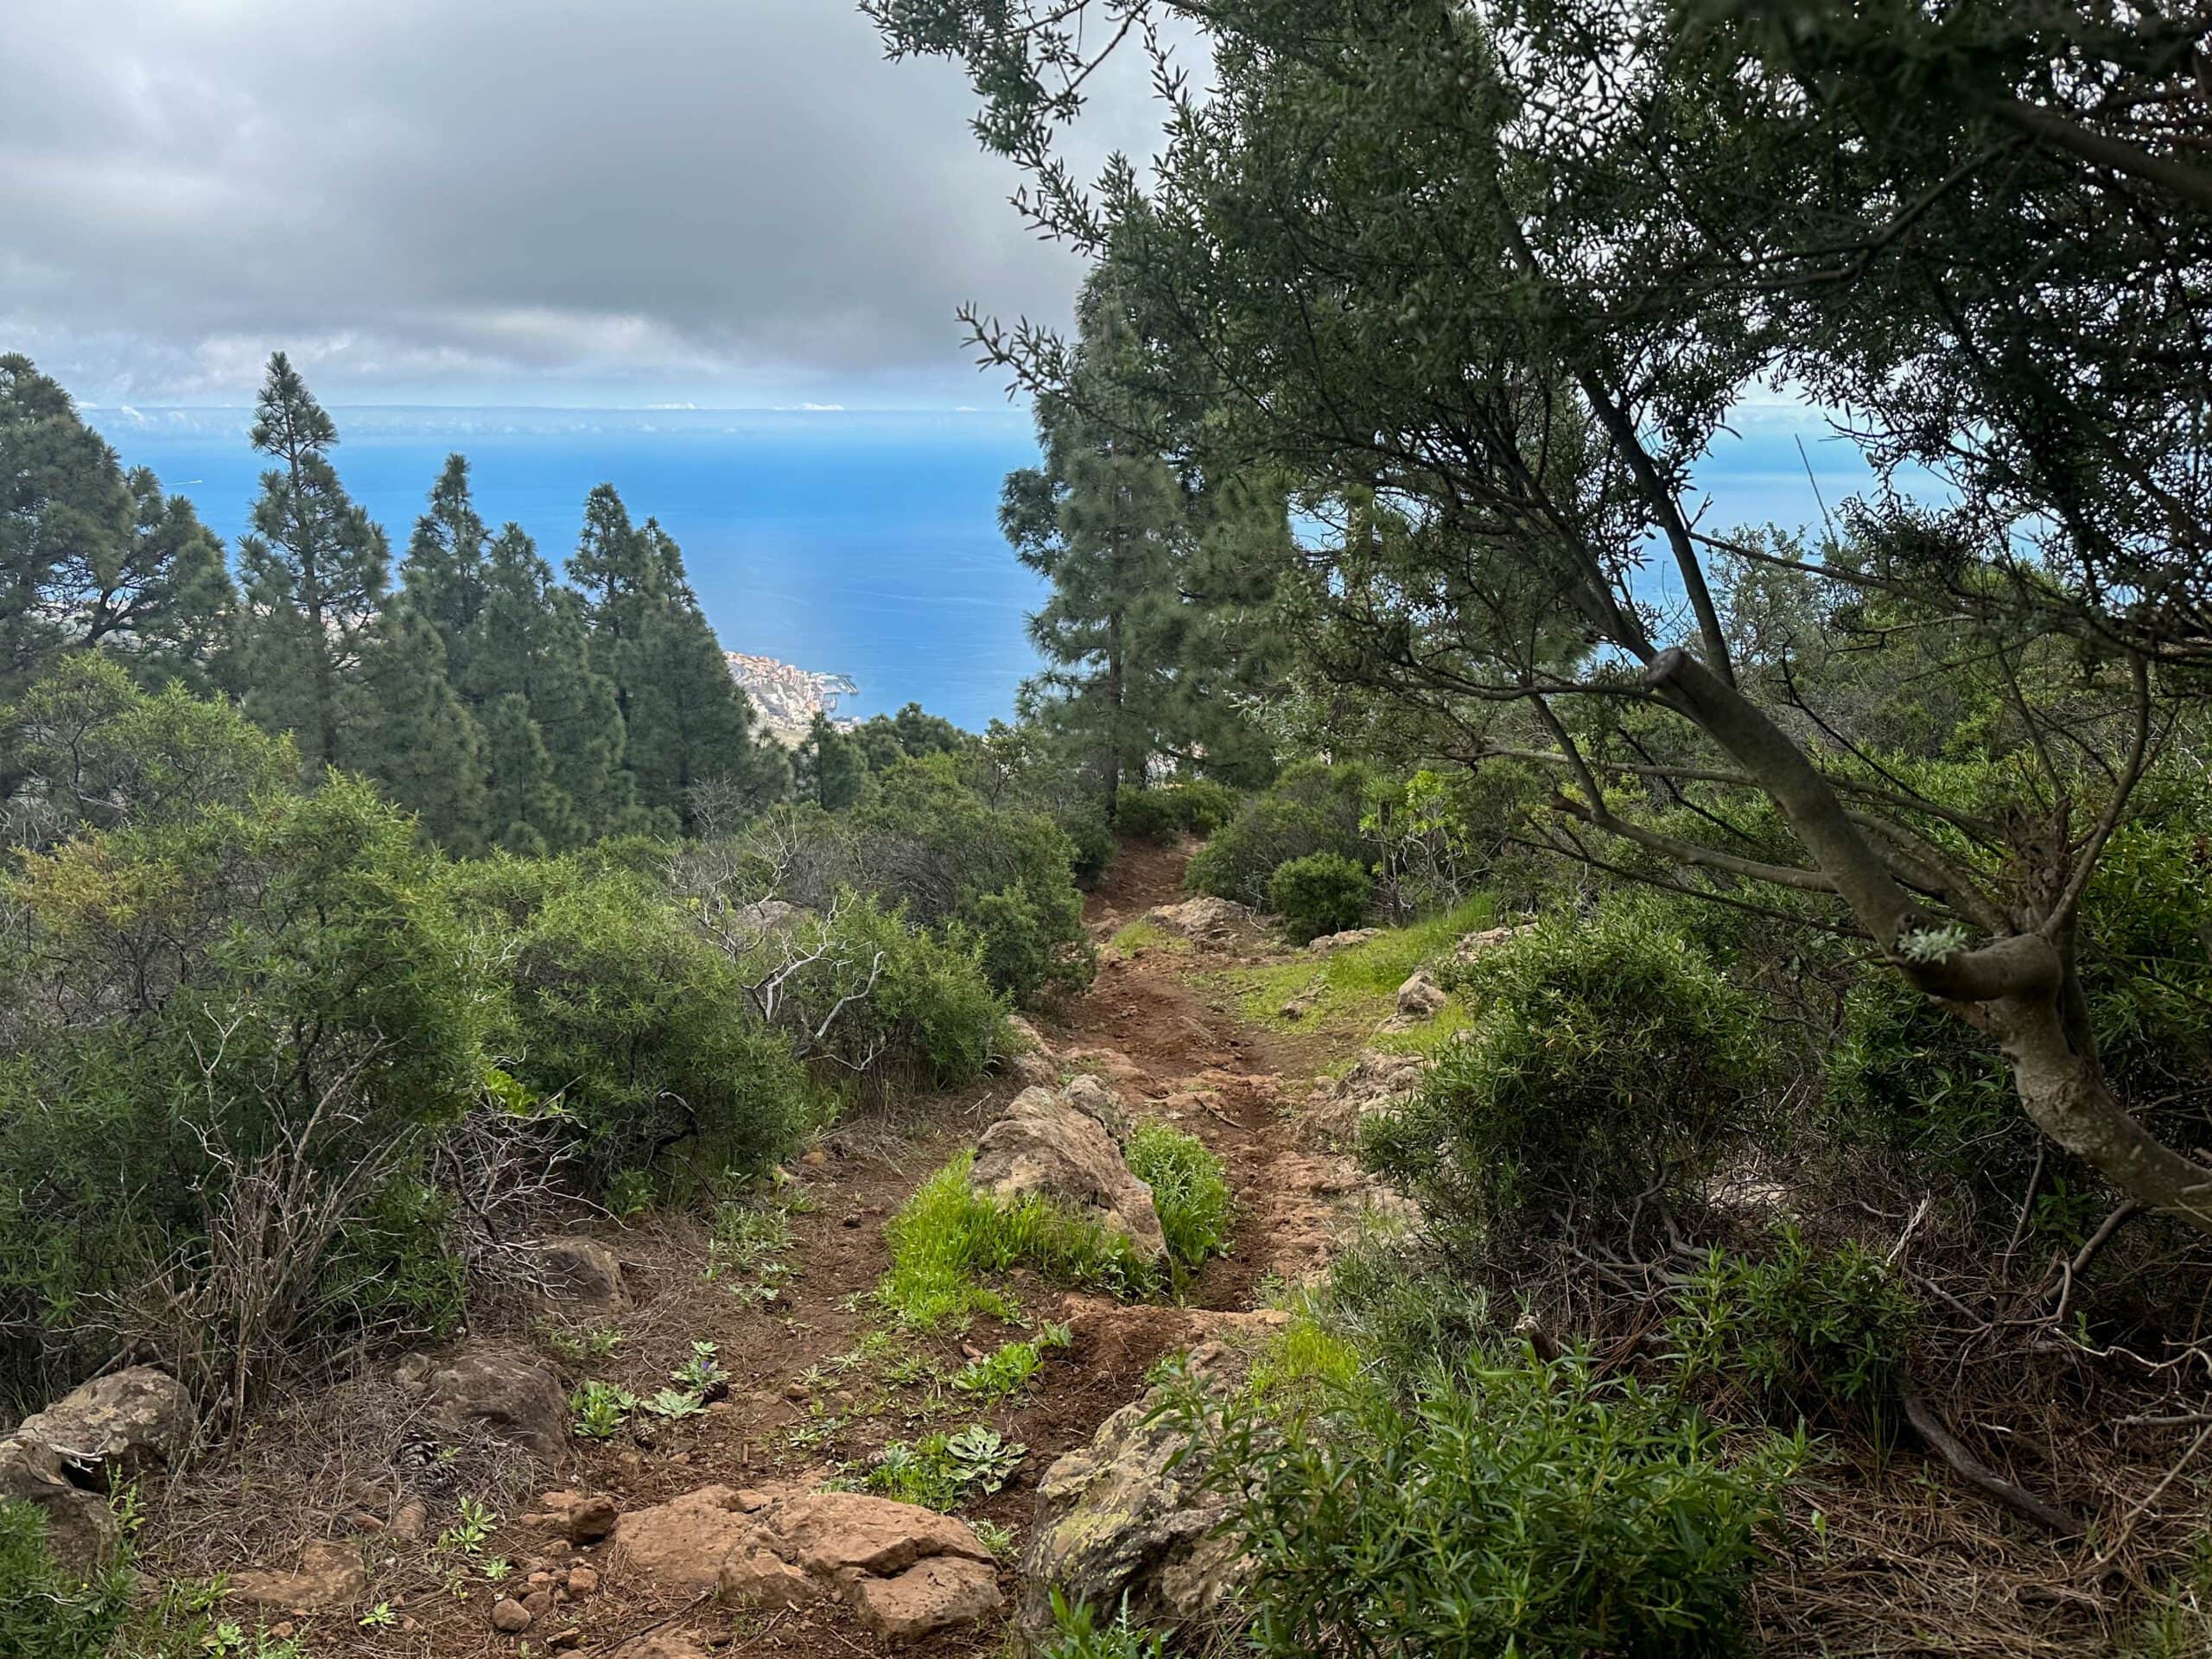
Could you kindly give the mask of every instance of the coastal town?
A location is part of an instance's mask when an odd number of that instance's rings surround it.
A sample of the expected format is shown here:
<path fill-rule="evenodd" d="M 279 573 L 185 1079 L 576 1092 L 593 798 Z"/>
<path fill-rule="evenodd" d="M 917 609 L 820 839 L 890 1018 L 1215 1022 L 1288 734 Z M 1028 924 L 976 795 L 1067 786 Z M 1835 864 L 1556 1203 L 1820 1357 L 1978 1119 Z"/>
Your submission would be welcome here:
<path fill-rule="evenodd" d="M 785 744 L 795 746 L 804 737 L 817 713 L 834 718 L 840 698 L 857 694 L 858 686 L 849 676 L 803 670 L 773 658 L 736 652 L 724 652 L 731 673 L 751 699 L 763 730 Z M 851 721 L 836 722 L 847 727 Z"/>

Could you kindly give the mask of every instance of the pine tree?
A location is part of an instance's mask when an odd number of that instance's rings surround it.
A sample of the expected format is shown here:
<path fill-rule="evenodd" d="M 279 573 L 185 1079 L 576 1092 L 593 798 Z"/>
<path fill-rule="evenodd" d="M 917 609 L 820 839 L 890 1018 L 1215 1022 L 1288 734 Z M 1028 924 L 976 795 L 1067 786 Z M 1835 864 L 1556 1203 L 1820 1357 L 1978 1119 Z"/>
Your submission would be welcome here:
<path fill-rule="evenodd" d="M 465 702 L 476 708 L 486 700 L 475 661 L 482 644 L 489 585 L 486 526 L 474 506 L 466 457 L 450 454 L 429 497 L 428 511 L 418 518 L 410 542 L 402 588 L 416 612 L 435 627 L 444 643 L 449 678 Z"/>
<path fill-rule="evenodd" d="M 842 810 L 859 799 L 870 765 L 855 739 L 840 731 L 825 715 L 817 711 L 812 717 L 807 734 L 792 755 L 796 789 L 800 798 L 811 801 L 830 811 Z"/>
<path fill-rule="evenodd" d="M 634 785 L 622 765 L 624 734 L 611 677 L 598 671 L 582 607 L 575 594 L 558 586 L 531 539 L 519 526 L 509 524 L 493 540 L 488 551 L 483 645 L 475 667 L 480 687 L 493 704 L 507 693 L 521 696 L 550 764 L 552 781 L 563 804 L 550 823 L 536 826 L 550 847 L 558 851 L 591 836 L 609 833 L 628 822 L 635 804 Z"/>
<path fill-rule="evenodd" d="M 386 591 L 390 550 L 384 532 L 346 493 L 327 454 L 338 442 L 334 425 L 281 352 L 271 357 L 251 434 L 252 446 L 278 463 L 262 475 L 262 493 L 251 512 L 251 531 L 238 544 L 246 593 L 240 639 L 248 712 L 266 729 L 293 732 L 308 771 L 346 765 L 345 701 Z"/>
<path fill-rule="evenodd" d="M 534 856 L 581 843 L 585 838 L 572 801 L 557 779 L 554 764 L 525 696 L 511 690 L 494 698 L 486 708 L 481 722 L 487 769 L 486 823 L 490 841 L 511 852 Z"/>
<path fill-rule="evenodd" d="M 126 475 L 110 445 L 83 423 L 66 391 L 22 356 L 0 356 L 0 691 L 41 675 L 61 652 L 96 646 L 123 659 L 143 682 L 203 677 L 223 638 L 235 598 L 219 544 L 182 498 L 164 498 L 152 473 L 141 468 Z"/>
<path fill-rule="evenodd" d="M 403 597 L 386 606 L 368 638 L 358 683 L 347 688 L 345 750 L 353 757 L 353 767 L 378 783 L 396 804 L 417 816 L 425 836 L 449 851 L 464 855 L 481 851 L 486 841 L 487 810 L 484 739 L 448 680 L 444 648 L 436 627 Z"/>
<path fill-rule="evenodd" d="M 628 631 L 615 640 L 614 672 L 626 730 L 625 756 L 642 806 L 672 815 L 688 834 L 699 827 L 691 791 L 710 780 L 746 798 L 770 798 L 788 779 L 781 753 L 754 741 L 751 708 L 689 585 L 679 548 L 655 521 L 631 534 L 639 555 L 622 592 L 601 602 L 600 617 L 620 617 Z"/>

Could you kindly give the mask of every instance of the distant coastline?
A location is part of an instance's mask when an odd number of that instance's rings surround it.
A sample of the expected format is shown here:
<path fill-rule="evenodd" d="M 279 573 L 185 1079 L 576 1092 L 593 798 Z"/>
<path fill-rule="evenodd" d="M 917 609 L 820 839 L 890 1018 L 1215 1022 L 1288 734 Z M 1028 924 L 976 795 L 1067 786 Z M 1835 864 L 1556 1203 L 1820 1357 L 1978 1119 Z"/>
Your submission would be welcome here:
<path fill-rule="evenodd" d="M 724 655 L 732 674 L 747 692 L 764 731 L 788 746 L 795 747 L 805 737 L 817 714 L 830 717 L 841 728 L 852 726 L 853 721 L 835 721 L 840 698 L 858 694 L 859 685 L 848 675 L 804 671 L 775 658 L 726 650 Z"/>

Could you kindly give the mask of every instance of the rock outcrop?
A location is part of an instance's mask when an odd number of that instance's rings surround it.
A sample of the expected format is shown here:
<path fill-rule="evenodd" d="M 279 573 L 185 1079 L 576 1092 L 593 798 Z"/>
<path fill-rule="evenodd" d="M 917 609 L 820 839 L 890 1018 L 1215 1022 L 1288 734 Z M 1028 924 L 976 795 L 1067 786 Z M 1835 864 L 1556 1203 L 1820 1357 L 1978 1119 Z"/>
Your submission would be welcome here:
<path fill-rule="evenodd" d="M 1440 1012 L 1448 1000 L 1447 994 L 1426 969 L 1416 971 L 1402 982 L 1396 993 L 1395 1003 L 1397 1013 L 1402 1016 L 1415 1020 L 1430 1018 Z"/>
<path fill-rule="evenodd" d="M 876 1637 L 898 1643 L 917 1641 L 943 1630 L 974 1624 L 1000 1608 L 1001 1599 L 991 1554 L 966 1524 L 920 1507 L 861 1493 L 812 1493 L 783 1498 L 766 1508 L 727 1557 L 717 1577 L 720 1595 L 734 1604 L 787 1608 L 824 1598 L 842 1600 Z"/>
<path fill-rule="evenodd" d="M 45 1515 L 48 1546 L 57 1560 L 75 1570 L 86 1571 L 111 1559 L 120 1539 L 108 1496 L 117 1484 L 173 1464 L 190 1447 L 197 1424 L 188 1395 L 178 1380 L 151 1366 L 137 1366 L 95 1379 L 29 1418 L 0 1443 L 0 1499 L 32 1504 Z"/>
<path fill-rule="evenodd" d="M 1007 1017 L 1006 1052 L 996 1058 L 999 1070 L 1023 1088 L 1036 1087 L 1056 1088 L 1059 1082 L 1059 1071 L 1041 1036 L 1029 1021 L 1018 1015 Z"/>
<path fill-rule="evenodd" d="M 1310 954 L 1325 957 L 1344 949 L 1366 943 L 1380 935 L 1383 930 L 1370 927 L 1361 927 L 1319 937 L 1310 941 L 1306 948 Z"/>
<path fill-rule="evenodd" d="M 1058 1091 L 1059 1101 L 1091 1118 L 1108 1132 L 1119 1148 L 1127 1147 L 1131 1128 L 1119 1096 L 1112 1086 L 1096 1075 L 1083 1072 L 1071 1078 Z"/>
<path fill-rule="evenodd" d="M 1274 942 L 1266 918 L 1249 906 L 1209 895 L 1152 909 L 1144 918 L 1188 939 L 1204 949 L 1224 951 L 1245 951 L 1267 949 Z"/>
<path fill-rule="evenodd" d="M 1006 1204 L 1033 1197 L 1044 1198 L 1094 1221 L 1127 1240 L 1147 1260 L 1165 1256 L 1166 1245 L 1149 1188 L 1130 1172 L 1112 1135 L 1095 1116 L 1042 1089 L 1031 1089 L 1016 1096 L 1005 1115 L 983 1132 L 970 1175 L 971 1186 Z"/>
<path fill-rule="evenodd" d="M 480 1433 L 521 1446 L 548 1460 L 562 1455 L 568 1443 L 567 1402 L 556 1378 L 528 1351 L 512 1344 L 487 1340 L 470 1342 L 442 1359 L 411 1354 L 396 1368 L 395 1381 L 426 1396 L 427 1415 L 436 1426 L 456 1434 Z"/>
<path fill-rule="evenodd" d="M 1431 1062 L 1422 1055 L 1370 1049 L 1362 1052 L 1351 1068 L 1340 1078 L 1319 1082 L 1300 1125 L 1300 1138 L 1309 1146 L 1348 1147 L 1357 1140 L 1360 1123 L 1370 1116 L 1395 1109 L 1417 1090 Z"/>
<path fill-rule="evenodd" d="M 597 1240 L 583 1236 L 564 1236 L 544 1240 L 534 1251 L 534 1264 L 542 1300 L 549 1309 L 569 1313 L 613 1314 L 625 1311 L 630 1306 L 621 1262 L 615 1252 Z"/>
<path fill-rule="evenodd" d="M 359 1546 L 334 1541 L 316 1541 L 305 1545 L 297 1570 L 249 1569 L 230 1574 L 226 1592 L 233 1598 L 270 1609 L 308 1614 L 348 1611 L 360 1603 L 367 1585 L 367 1573 Z"/>
<path fill-rule="evenodd" d="M 768 1495 L 716 1484 L 701 1488 L 660 1504 L 624 1514 L 615 1522 L 611 1536 L 614 1561 L 626 1573 L 639 1576 L 663 1592 L 696 1594 L 715 1590 L 723 1563 L 756 1527 L 752 1517 L 769 1506 Z"/>
<path fill-rule="evenodd" d="M 1131 1622 L 1186 1629 L 1214 1611 L 1236 1576 L 1242 1553 L 1239 1542 L 1218 1531 L 1228 1510 L 1222 1499 L 1203 1490 L 1203 1459 L 1182 1457 L 1190 1444 L 1184 1426 L 1158 1414 L 1169 1396 L 1165 1384 L 1108 1418 L 1090 1443 L 1056 1459 L 1039 1484 L 1037 1510 L 1022 1562 L 1022 1587 L 1015 1619 L 1025 1635 L 1040 1638 L 1052 1630 L 1052 1592 L 1117 1612 L 1125 1604 Z M 1191 1351 L 1188 1363 L 1192 1375 L 1210 1390 L 1226 1389 L 1236 1367 L 1232 1350 L 1209 1341 Z"/>

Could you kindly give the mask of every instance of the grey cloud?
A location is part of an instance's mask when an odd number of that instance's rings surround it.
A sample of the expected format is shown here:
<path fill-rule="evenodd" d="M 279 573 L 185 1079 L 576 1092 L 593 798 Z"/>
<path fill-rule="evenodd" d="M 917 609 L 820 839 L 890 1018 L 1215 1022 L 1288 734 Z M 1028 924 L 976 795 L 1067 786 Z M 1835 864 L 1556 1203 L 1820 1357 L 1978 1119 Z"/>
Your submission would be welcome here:
<path fill-rule="evenodd" d="M 240 396 L 272 346 L 294 348 L 338 395 L 452 391 L 477 397 L 524 384 L 603 394 L 978 396 L 951 313 L 963 299 L 1051 318 L 1065 315 L 1078 271 L 1068 252 L 1038 244 L 1006 204 L 1012 169 L 978 152 L 965 124 L 973 99 L 943 63 L 890 65 L 849 0 L 625 0 L 600 5 L 527 0 L 348 0 L 307 10 L 273 0 L 80 0 L 0 10 L 0 349 L 27 349 L 91 398 Z M 1109 92 L 1104 131 L 1141 143 L 1148 121 L 1135 90 Z"/>

